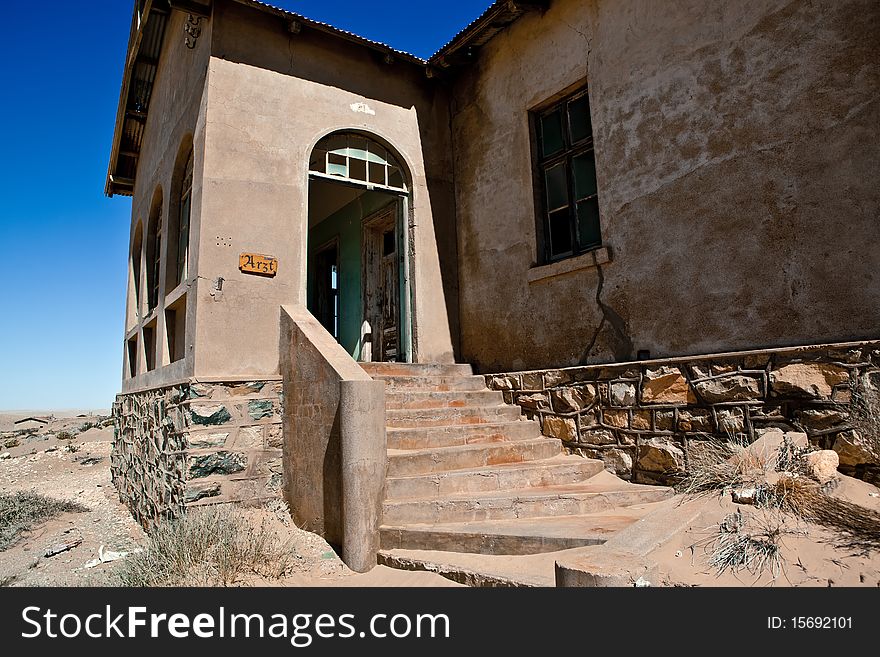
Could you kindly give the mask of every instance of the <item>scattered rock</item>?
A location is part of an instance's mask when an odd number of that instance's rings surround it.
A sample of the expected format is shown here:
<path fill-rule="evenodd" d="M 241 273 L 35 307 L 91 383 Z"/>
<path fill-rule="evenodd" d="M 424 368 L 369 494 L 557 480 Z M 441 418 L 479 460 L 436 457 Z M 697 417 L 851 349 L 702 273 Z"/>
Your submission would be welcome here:
<path fill-rule="evenodd" d="M 837 469 L 840 463 L 838 453 L 832 450 L 821 450 L 808 453 L 804 457 L 810 476 L 821 484 L 827 483 L 837 477 Z"/>
<path fill-rule="evenodd" d="M 5 453 L 0 454 L 0 460 L 10 459 L 11 457 L 11 453 L 7 452 L 3 452 Z"/>
<path fill-rule="evenodd" d="M 45 551 L 44 556 L 49 558 L 70 550 L 82 544 L 83 540 L 81 537 L 77 537 L 62 543 L 57 544 L 50 547 Z"/>
<path fill-rule="evenodd" d="M 770 381 L 772 390 L 778 395 L 813 398 L 829 398 L 832 394 L 832 388 L 849 380 L 849 373 L 844 367 L 822 363 L 793 363 L 770 372 Z"/>
<path fill-rule="evenodd" d="M 747 488 L 733 489 L 731 492 L 732 501 L 738 504 L 751 505 L 755 505 L 758 497 L 758 488 L 754 487 L 745 487 Z"/>

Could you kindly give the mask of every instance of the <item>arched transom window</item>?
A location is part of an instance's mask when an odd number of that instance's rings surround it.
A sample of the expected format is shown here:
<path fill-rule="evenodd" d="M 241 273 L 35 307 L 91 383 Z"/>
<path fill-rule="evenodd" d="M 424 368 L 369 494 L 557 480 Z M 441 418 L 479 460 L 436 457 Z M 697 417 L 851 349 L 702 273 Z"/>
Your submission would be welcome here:
<path fill-rule="evenodd" d="M 311 155 L 309 169 L 313 176 L 351 182 L 371 187 L 403 192 L 407 191 L 403 171 L 391 153 L 378 143 L 356 133 L 330 135 L 321 140 L 316 146 Z"/>

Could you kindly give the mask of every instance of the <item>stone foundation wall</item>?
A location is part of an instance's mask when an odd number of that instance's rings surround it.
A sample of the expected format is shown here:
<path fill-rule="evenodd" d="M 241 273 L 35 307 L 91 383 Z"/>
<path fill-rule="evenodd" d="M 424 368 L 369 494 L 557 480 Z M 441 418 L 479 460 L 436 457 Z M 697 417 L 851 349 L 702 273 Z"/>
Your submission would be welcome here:
<path fill-rule="evenodd" d="M 112 478 L 121 499 L 146 529 L 165 518 L 176 517 L 188 506 L 230 502 L 253 502 L 280 496 L 282 484 L 282 394 L 280 381 L 254 381 L 242 383 L 211 383 L 191 382 L 164 388 L 116 396 L 113 410 L 115 434 L 111 462 Z"/>
<path fill-rule="evenodd" d="M 806 432 L 814 445 L 839 452 L 842 472 L 879 480 L 877 459 L 865 445 L 864 436 L 875 427 L 880 429 L 880 418 L 870 419 L 865 397 L 876 400 L 880 385 L 880 341 L 689 357 L 632 363 L 486 375 L 488 387 L 503 391 L 506 402 L 520 405 L 528 417 L 540 420 L 544 435 L 561 439 L 572 451 L 603 460 L 608 470 L 639 483 L 671 483 L 687 465 L 689 450 L 709 436 L 754 440 L 761 429 L 775 427 Z"/>

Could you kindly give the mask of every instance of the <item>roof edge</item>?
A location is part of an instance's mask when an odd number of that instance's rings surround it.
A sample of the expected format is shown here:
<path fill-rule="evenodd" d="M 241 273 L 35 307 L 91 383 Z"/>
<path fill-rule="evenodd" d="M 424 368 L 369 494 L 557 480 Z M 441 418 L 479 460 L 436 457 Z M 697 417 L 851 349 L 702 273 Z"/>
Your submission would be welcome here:
<path fill-rule="evenodd" d="M 437 68 L 446 69 L 472 60 L 474 56 L 473 50 L 482 46 L 498 33 L 527 13 L 536 12 L 546 12 L 552 0 L 496 0 L 492 5 L 429 58 L 428 64 Z"/>

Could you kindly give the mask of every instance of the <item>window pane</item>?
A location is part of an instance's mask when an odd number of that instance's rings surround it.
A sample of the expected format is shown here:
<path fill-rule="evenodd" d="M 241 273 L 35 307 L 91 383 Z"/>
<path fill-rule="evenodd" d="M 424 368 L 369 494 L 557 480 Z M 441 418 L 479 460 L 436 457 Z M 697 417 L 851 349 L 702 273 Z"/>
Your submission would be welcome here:
<path fill-rule="evenodd" d="M 553 155 L 561 151 L 563 147 L 562 120 L 561 110 L 558 110 L 541 118 L 542 156 L 547 157 Z"/>
<path fill-rule="evenodd" d="M 390 169 L 388 177 L 388 184 L 389 186 L 402 189 L 404 186 L 404 182 L 401 170 L 397 167 Z"/>
<path fill-rule="evenodd" d="M 369 163 L 369 182 L 376 184 L 386 185 L 385 175 L 386 173 L 386 165 L 373 163 Z"/>
<path fill-rule="evenodd" d="M 556 257 L 570 253 L 572 249 L 570 217 L 568 209 L 563 209 L 549 214 L 549 236 L 551 257 Z"/>
<path fill-rule="evenodd" d="M 365 181 L 367 180 L 367 164 L 365 160 L 353 158 L 349 160 L 349 172 L 348 177 L 356 180 Z"/>
<path fill-rule="evenodd" d="M 545 176 L 548 211 L 552 211 L 569 206 L 568 194 L 567 167 L 563 162 L 549 169 L 545 172 Z"/>
<path fill-rule="evenodd" d="M 575 182 L 576 199 L 579 200 L 597 194 L 597 189 L 594 153 L 591 151 L 573 158 L 573 163 Z"/>
<path fill-rule="evenodd" d="M 347 158 L 330 152 L 327 157 L 327 169 L 326 173 L 332 175 L 337 175 L 347 177 L 348 173 Z"/>
<path fill-rule="evenodd" d="M 587 94 L 569 103 L 569 118 L 570 132 L 572 144 L 591 136 L 591 124 L 589 110 L 589 102 Z"/>
<path fill-rule="evenodd" d="M 597 197 L 577 203 L 579 246 L 583 249 L 589 248 L 601 245 L 601 239 L 600 224 Z"/>

